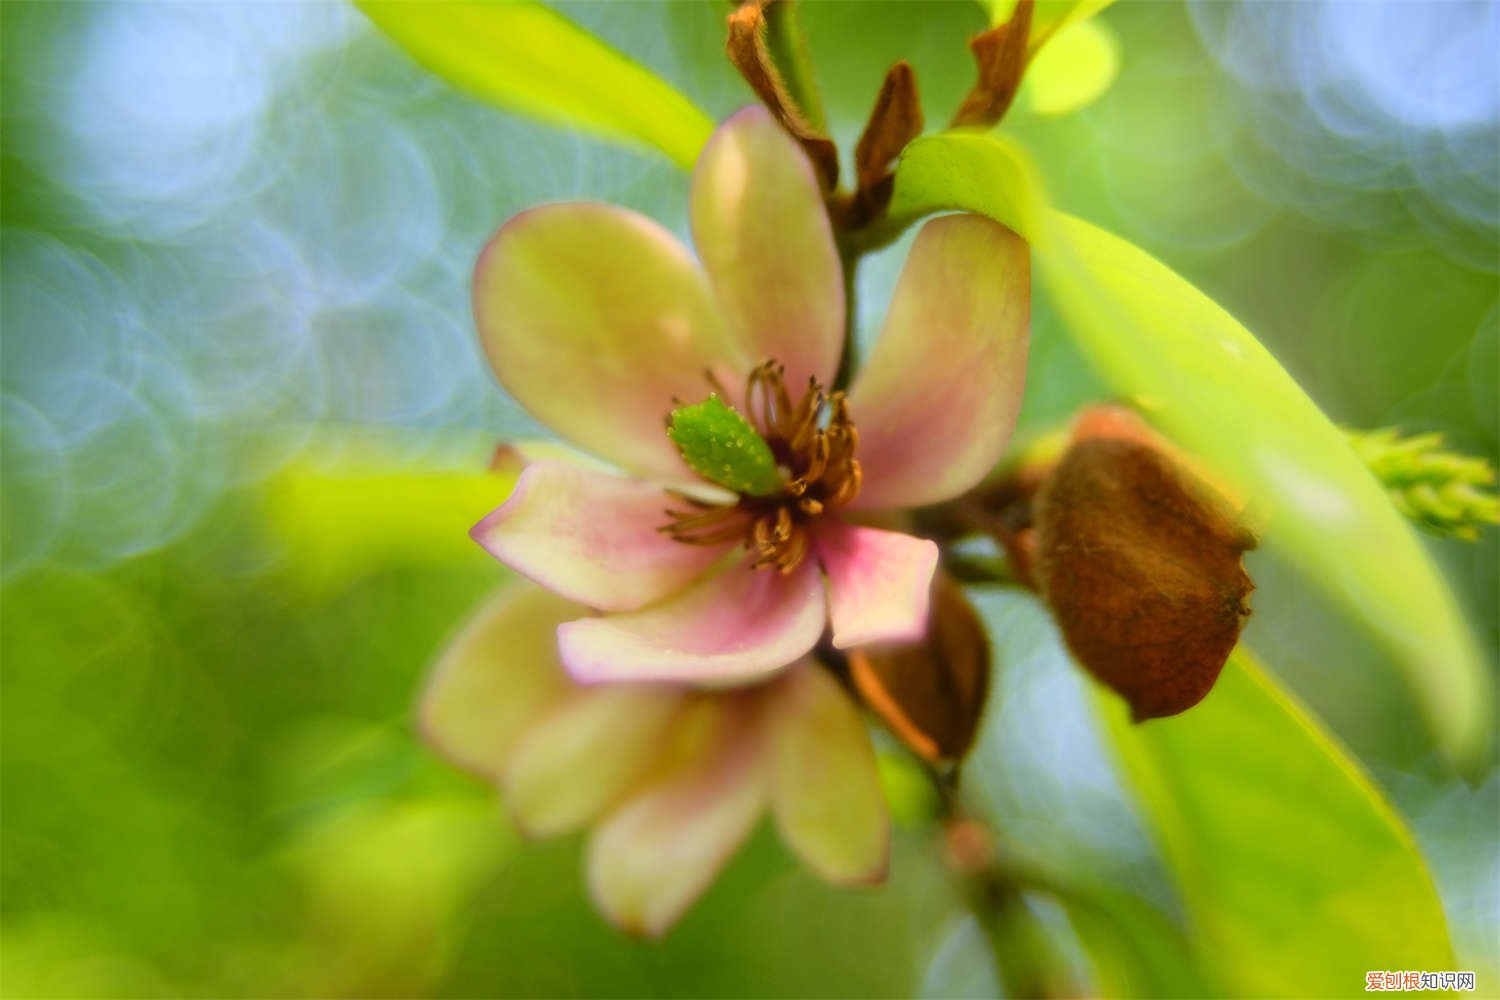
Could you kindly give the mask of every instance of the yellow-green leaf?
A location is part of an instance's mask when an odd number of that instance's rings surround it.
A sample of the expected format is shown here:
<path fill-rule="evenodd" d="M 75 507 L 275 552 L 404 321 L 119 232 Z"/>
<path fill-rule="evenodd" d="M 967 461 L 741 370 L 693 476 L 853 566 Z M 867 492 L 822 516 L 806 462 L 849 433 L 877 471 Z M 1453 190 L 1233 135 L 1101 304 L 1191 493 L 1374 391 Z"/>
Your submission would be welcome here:
<path fill-rule="evenodd" d="M 1213 692 L 1196 708 L 1173 718 L 1132 725 L 1123 701 L 1095 685 L 1096 704 L 1129 784 L 1173 874 L 1205 963 L 1226 989 L 1239 996 L 1363 996 L 1367 970 L 1453 969 L 1454 959 L 1438 894 L 1408 831 L 1378 791 L 1345 752 L 1242 651 L 1232 656 Z"/>
<path fill-rule="evenodd" d="M 1456 605 L 1430 558 L 1345 438 L 1253 335 L 1193 286 L 1136 246 L 1051 207 L 1027 155 L 1004 136 L 969 132 L 926 137 L 909 146 L 897 173 L 890 220 L 896 226 L 938 209 L 962 209 L 990 215 L 1023 235 L 1033 247 L 1033 270 L 1081 350 L 1104 380 L 1133 401 L 1153 422 L 1249 500 L 1267 544 L 1278 548 L 1356 617 L 1396 657 L 1445 751 L 1455 760 L 1471 764 L 1482 754 L 1490 733 L 1492 683 Z"/>
<path fill-rule="evenodd" d="M 310 454 L 286 466 L 263 485 L 262 502 L 268 529 L 285 550 L 288 570 L 315 592 L 335 590 L 383 565 L 395 563 L 439 565 L 483 564 L 491 559 L 468 535 L 469 528 L 508 497 L 519 471 L 519 462 L 488 471 L 481 453 L 461 466 L 445 461 L 414 464 L 389 446 L 362 444 L 331 454 Z"/>
<path fill-rule="evenodd" d="M 1045 44 L 1064 30 L 1090 19 L 1112 4 L 1115 0 L 1037 0 L 1032 19 L 1029 51 L 1033 56 Z M 1009 20 L 1016 5 L 1016 0 L 979 0 L 980 6 L 985 9 L 992 25 L 1001 24 Z"/>
<path fill-rule="evenodd" d="M 572 126 L 630 143 L 655 147 L 680 167 L 691 167 L 712 129 L 712 121 L 689 100 L 657 76 L 555 12 L 531 0 L 505 0 L 429 3 L 358 0 L 358 5 L 379 28 L 405 48 L 420 63 L 458 87 L 501 106 L 552 123 Z"/>
<path fill-rule="evenodd" d="M 1077 24 L 1060 34 L 1033 58 L 1025 75 L 1019 98 L 1032 113 L 1045 116 L 1057 116 L 1067 114 L 1089 105 L 1109 89 L 1120 71 L 1120 44 L 1112 31 L 1099 21 L 1089 20 Z"/>

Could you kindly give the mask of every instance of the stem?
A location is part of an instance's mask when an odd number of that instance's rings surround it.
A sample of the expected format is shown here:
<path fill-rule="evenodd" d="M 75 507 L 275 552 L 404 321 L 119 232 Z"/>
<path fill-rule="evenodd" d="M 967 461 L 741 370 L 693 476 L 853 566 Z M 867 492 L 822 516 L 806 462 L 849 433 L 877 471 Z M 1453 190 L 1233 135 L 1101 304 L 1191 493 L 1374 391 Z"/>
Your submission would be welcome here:
<path fill-rule="evenodd" d="M 944 775 L 929 764 L 925 769 L 938 794 L 951 867 L 960 878 L 962 896 L 984 935 L 994 964 L 996 977 L 1007 997 L 1058 997 L 1075 995 L 1076 987 L 1046 928 L 1028 906 L 1022 890 L 1039 888 L 1037 881 L 1008 865 L 995 847 L 996 836 L 989 827 L 964 810 L 959 797 L 957 769 Z"/>
<path fill-rule="evenodd" d="M 943 550 L 942 566 L 949 576 L 962 583 L 1022 587 L 1022 583 L 1016 576 L 1011 566 L 1003 559 L 956 553 L 950 550 Z"/>
<path fill-rule="evenodd" d="M 839 248 L 842 267 L 843 289 L 846 311 L 842 359 L 833 386 L 835 390 L 848 389 L 858 362 L 858 346 L 857 337 L 858 321 L 857 272 L 861 252 L 846 245 L 844 241 L 839 240 Z"/>
<path fill-rule="evenodd" d="M 1065 978 L 1057 973 L 1055 955 L 1048 931 L 1031 911 L 1015 884 L 992 869 L 971 880 L 966 896 L 971 911 L 984 933 L 995 967 L 996 975 L 1007 997 L 1052 997 L 1068 995 Z"/>
<path fill-rule="evenodd" d="M 767 30 L 766 41 L 773 62 L 779 71 L 789 94 L 809 125 L 819 132 L 826 133 L 826 116 L 814 75 L 805 37 L 798 21 L 794 3 L 789 0 L 781 0 L 768 5 L 765 10 Z"/>

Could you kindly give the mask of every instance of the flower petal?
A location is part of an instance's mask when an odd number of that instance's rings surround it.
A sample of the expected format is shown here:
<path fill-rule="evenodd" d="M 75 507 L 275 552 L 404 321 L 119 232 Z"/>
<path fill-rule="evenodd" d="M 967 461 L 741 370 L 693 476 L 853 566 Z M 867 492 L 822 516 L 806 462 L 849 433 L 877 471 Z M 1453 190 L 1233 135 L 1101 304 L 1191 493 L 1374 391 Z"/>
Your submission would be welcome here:
<path fill-rule="evenodd" d="M 763 107 L 755 106 L 730 117 L 712 136 L 701 155 L 694 173 L 691 212 L 695 246 L 723 307 L 752 363 L 773 357 L 785 366 L 787 383 L 797 393 L 812 375 L 825 385 L 833 381 L 841 354 L 845 308 L 841 265 L 814 171 L 803 153 Z"/>
<path fill-rule="evenodd" d="M 657 936 L 665 932 L 703 892 L 752 829 L 766 803 L 761 733 L 750 700 L 730 694 L 700 700 L 692 707 L 698 717 L 689 723 L 697 744 L 667 776 L 630 799 L 598 827 L 587 849 L 588 885 L 598 907 L 612 923 L 632 933 Z"/>
<path fill-rule="evenodd" d="M 664 510 L 675 503 L 660 487 L 555 461 L 538 461 L 526 467 L 509 499 L 472 529 L 471 535 L 497 559 L 552 591 L 578 603 L 609 611 L 634 610 L 679 590 L 721 556 L 725 548 L 684 544 L 657 530 L 669 520 Z"/>
<path fill-rule="evenodd" d="M 613 803 L 632 784 L 645 775 L 663 741 L 663 731 L 684 697 L 680 690 L 658 685 L 610 685 L 575 691 L 528 729 L 515 749 L 502 780 L 507 803 L 518 825 L 530 836 L 551 836 L 580 828 Z"/>
<path fill-rule="evenodd" d="M 556 626 L 580 613 L 580 608 L 530 584 L 514 583 L 488 602 L 465 626 L 439 657 L 418 708 L 419 724 L 428 743 L 458 765 L 495 779 L 504 769 L 518 738 L 539 712 L 562 696 L 571 685 L 558 660 L 555 642 Z"/>
<path fill-rule="evenodd" d="M 663 227 L 636 213 L 606 205 L 580 202 L 539 206 L 507 221 L 480 256 L 474 278 L 474 308 L 482 345 L 502 385 L 541 422 L 584 448 L 630 471 L 665 480 L 691 477 L 662 428 L 674 396 L 687 400 L 703 399 L 711 389 L 703 374 L 709 367 L 738 379 L 747 365 L 727 337 L 704 276 L 687 251 Z"/>
<path fill-rule="evenodd" d="M 773 813 L 784 841 L 824 879 L 835 882 L 869 883 L 883 880 L 887 869 L 890 843 L 889 818 L 868 733 L 852 700 L 827 672 L 808 661 L 779 679 L 768 694 L 770 726 L 770 796 Z"/>
<path fill-rule="evenodd" d="M 932 580 L 939 552 L 934 542 L 904 534 L 856 526 L 828 518 L 818 528 L 815 544 L 828 580 L 829 608 L 833 645 L 841 649 L 875 642 L 913 640 L 920 637 L 926 628 Z"/>
<path fill-rule="evenodd" d="M 824 627 L 825 604 L 816 564 L 810 558 L 785 577 L 770 569 L 751 570 L 746 562 L 735 563 L 664 602 L 639 611 L 569 622 L 557 629 L 560 657 L 574 678 L 585 683 L 601 681 L 681 681 L 715 685 L 737 684 L 767 675 L 797 660 L 816 643 Z"/>
<path fill-rule="evenodd" d="M 1009 439 L 1022 398 L 1029 338 L 1030 294 L 1029 248 L 1016 234 L 985 217 L 953 214 L 928 222 L 918 234 L 894 293 L 883 331 L 850 394 L 850 410 L 861 431 L 859 452 L 864 484 L 855 505 L 867 509 L 924 505 L 953 497 L 979 482 L 997 463 Z"/>

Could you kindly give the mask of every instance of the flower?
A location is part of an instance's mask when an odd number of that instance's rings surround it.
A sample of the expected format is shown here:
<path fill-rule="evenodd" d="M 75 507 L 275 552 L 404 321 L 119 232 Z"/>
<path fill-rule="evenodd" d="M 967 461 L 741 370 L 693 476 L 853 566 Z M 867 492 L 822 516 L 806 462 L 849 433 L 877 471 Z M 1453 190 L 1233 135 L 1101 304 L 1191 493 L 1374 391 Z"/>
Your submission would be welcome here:
<path fill-rule="evenodd" d="M 597 906 L 613 923 L 636 934 L 659 935 L 700 895 L 769 808 L 784 841 L 823 878 L 840 883 L 876 883 L 886 874 L 890 828 L 868 735 L 853 703 L 830 674 L 809 659 L 801 660 L 766 683 L 725 691 L 699 691 L 683 685 L 626 683 L 580 685 L 568 677 L 556 653 L 555 628 L 584 610 L 524 581 L 508 588 L 483 607 L 441 656 L 422 700 L 420 718 L 429 741 L 451 760 L 498 783 L 517 825 L 531 837 L 571 833 L 599 819 L 587 850 L 587 879 Z"/>
<path fill-rule="evenodd" d="M 476 541 L 528 579 L 489 603 L 441 655 L 419 712 L 429 742 L 457 763 L 497 781 L 520 828 L 540 837 L 596 825 L 588 847 L 588 883 L 599 909 L 625 930 L 660 935 L 695 901 L 768 807 L 787 845 L 826 880 L 855 884 L 884 878 L 890 830 L 869 738 L 853 699 L 812 652 L 827 628 L 835 648 L 914 639 L 924 634 L 937 551 L 933 542 L 867 523 L 898 524 L 899 509 L 943 501 L 974 485 L 994 466 L 1014 424 L 1024 375 L 1029 315 L 1028 249 L 1011 231 L 975 215 L 930 221 L 918 235 L 890 306 L 883 335 L 849 393 L 826 391 L 841 362 L 845 317 L 842 266 L 812 169 L 794 142 L 759 108 L 737 113 L 709 139 L 693 177 L 692 222 L 701 264 L 657 224 L 627 210 L 585 202 L 539 206 L 505 223 L 479 259 L 473 295 L 481 341 L 500 382 L 538 419 L 613 468 L 530 455 L 509 499 L 472 530 Z M 760 454 L 752 475 L 732 468 L 740 451 Z"/>
<path fill-rule="evenodd" d="M 503 226 L 478 260 L 474 283 L 476 321 L 484 349 L 502 385 L 542 423 L 628 475 L 554 460 L 526 466 L 509 500 L 474 527 L 473 536 L 501 561 L 559 596 L 596 611 L 559 625 L 561 662 L 579 682 L 650 681 L 730 686 L 763 679 L 807 655 L 829 626 L 835 648 L 916 638 L 923 633 L 937 551 L 932 542 L 854 521 L 951 498 L 979 481 L 1000 458 L 1020 404 L 1029 324 L 1028 248 L 1015 234 L 983 216 L 951 215 L 931 221 L 919 232 L 893 296 L 882 335 L 848 393 L 825 391 L 839 369 L 845 326 L 844 273 L 810 163 L 763 108 L 750 108 L 728 119 L 707 143 L 692 179 L 691 222 L 701 264 L 658 224 L 627 210 L 594 203 L 549 204 L 522 213 Z M 695 473 L 662 423 L 673 411 L 713 393 L 743 415 L 774 455 L 778 479 L 769 493 L 728 492 Z"/>

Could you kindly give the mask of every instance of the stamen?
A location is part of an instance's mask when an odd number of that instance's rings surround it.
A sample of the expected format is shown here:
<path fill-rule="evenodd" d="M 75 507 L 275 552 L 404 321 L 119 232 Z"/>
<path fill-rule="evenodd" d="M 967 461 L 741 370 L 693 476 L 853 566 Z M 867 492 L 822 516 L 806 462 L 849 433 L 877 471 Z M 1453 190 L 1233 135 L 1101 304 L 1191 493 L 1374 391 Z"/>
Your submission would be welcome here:
<path fill-rule="evenodd" d="M 771 383 L 775 396 L 778 408 L 778 419 L 785 422 L 794 409 L 783 379 L 784 367 L 776 363 L 771 374 Z M 768 429 L 781 431 L 785 437 L 785 427 L 772 429 L 768 426 Z M 773 363 L 767 362 L 768 366 Z"/>
<path fill-rule="evenodd" d="M 787 429 L 788 447 L 794 453 L 803 450 L 813 434 L 817 431 L 818 419 L 823 407 L 824 399 L 821 389 L 811 379 L 809 389 L 794 413 Z"/>
<path fill-rule="evenodd" d="M 771 538 L 777 542 L 784 542 L 790 537 L 793 525 L 791 512 L 787 506 L 779 506 L 776 510 L 774 527 Z"/>
<path fill-rule="evenodd" d="M 729 394 L 723 385 L 716 373 L 711 369 L 706 368 L 704 372 L 705 379 L 706 379 L 715 393 L 722 399 L 726 400 L 730 398 Z"/>
<path fill-rule="evenodd" d="M 802 561 L 809 547 L 809 539 L 807 530 L 798 530 L 789 538 L 777 560 L 777 570 L 784 575 L 790 573 Z"/>
<path fill-rule="evenodd" d="M 764 549 L 769 547 L 772 535 L 772 515 L 766 515 L 756 520 L 751 532 L 751 539 L 756 547 Z"/>
<path fill-rule="evenodd" d="M 857 460 L 849 459 L 846 476 L 829 499 L 830 504 L 841 505 L 851 502 L 859 492 L 862 481 L 862 470 L 860 464 Z"/>
<path fill-rule="evenodd" d="M 730 506 L 714 508 L 706 512 L 696 513 L 667 510 L 666 514 L 674 519 L 674 523 L 663 527 L 672 531 L 691 531 L 700 527 L 710 527 L 729 519 L 739 516 L 739 508 Z"/>
<path fill-rule="evenodd" d="M 810 483 L 816 483 L 822 478 L 827 468 L 830 455 L 829 443 L 825 432 L 819 431 L 812 441 L 810 462 L 802 477 L 806 481 Z"/>
<path fill-rule="evenodd" d="M 676 541 L 702 546 L 722 544 L 745 538 L 745 528 L 743 523 L 728 524 L 716 531 L 708 531 L 688 536 L 673 536 Z"/>

